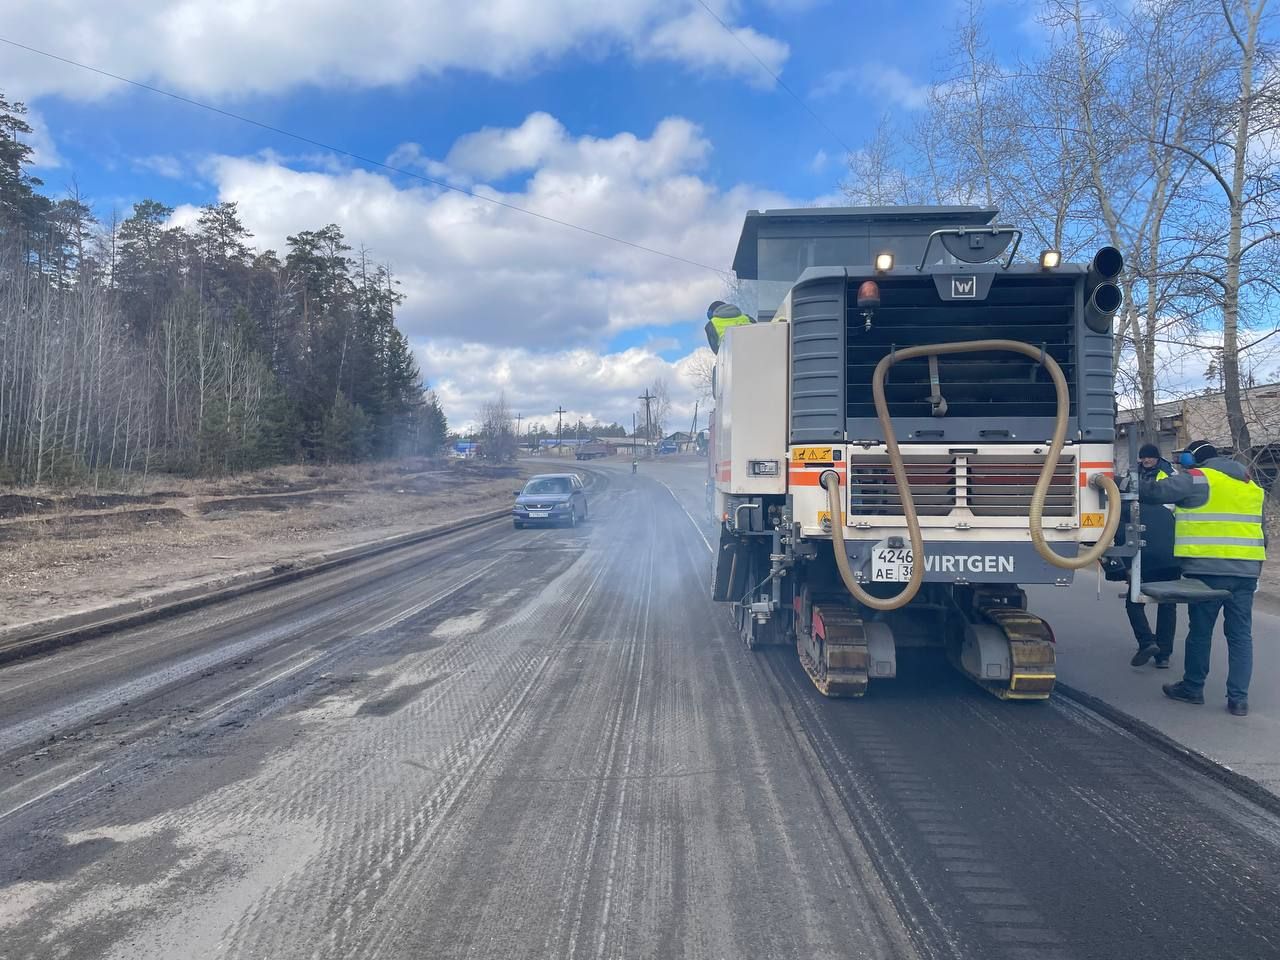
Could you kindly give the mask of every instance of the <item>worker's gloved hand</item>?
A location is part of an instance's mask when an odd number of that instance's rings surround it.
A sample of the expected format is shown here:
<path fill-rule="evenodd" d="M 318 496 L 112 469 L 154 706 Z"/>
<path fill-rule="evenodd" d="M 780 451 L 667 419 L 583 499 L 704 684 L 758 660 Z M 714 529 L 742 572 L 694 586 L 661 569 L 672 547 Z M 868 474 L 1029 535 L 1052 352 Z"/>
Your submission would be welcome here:
<path fill-rule="evenodd" d="M 1117 478 L 1117 487 L 1122 493 L 1126 493 L 1130 491 L 1133 480 L 1132 475 L 1128 473 L 1126 473 Z"/>

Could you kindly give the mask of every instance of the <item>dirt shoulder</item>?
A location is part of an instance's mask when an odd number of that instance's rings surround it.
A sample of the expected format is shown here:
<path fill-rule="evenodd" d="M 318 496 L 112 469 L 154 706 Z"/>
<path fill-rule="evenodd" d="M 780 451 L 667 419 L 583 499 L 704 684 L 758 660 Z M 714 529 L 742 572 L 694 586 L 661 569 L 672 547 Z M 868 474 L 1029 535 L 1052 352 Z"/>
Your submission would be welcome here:
<path fill-rule="evenodd" d="M 184 587 L 254 567 L 285 563 L 314 554 L 443 524 L 507 507 L 526 470 L 520 466 L 486 467 L 469 461 L 415 461 L 351 467 L 313 468 L 288 467 L 215 481 L 186 481 L 163 477 L 149 480 L 145 489 L 128 491 L 0 491 L 0 629 Z"/>

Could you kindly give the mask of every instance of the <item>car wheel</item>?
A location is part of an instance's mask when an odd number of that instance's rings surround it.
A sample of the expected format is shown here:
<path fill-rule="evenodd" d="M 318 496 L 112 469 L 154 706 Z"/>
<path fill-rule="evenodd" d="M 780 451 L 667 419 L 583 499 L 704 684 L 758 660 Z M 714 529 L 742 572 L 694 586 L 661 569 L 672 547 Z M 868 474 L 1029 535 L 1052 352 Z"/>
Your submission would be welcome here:
<path fill-rule="evenodd" d="M 578 515 L 576 506 L 571 510 L 571 514 L 569 524 L 570 528 L 576 528 L 578 520 Z"/>
<path fill-rule="evenodd" d="M 585 523 L 589 518 L 589 511 L 587 503 L 584 500 L 583 509 L 583 513 L 582 518 Z"/>

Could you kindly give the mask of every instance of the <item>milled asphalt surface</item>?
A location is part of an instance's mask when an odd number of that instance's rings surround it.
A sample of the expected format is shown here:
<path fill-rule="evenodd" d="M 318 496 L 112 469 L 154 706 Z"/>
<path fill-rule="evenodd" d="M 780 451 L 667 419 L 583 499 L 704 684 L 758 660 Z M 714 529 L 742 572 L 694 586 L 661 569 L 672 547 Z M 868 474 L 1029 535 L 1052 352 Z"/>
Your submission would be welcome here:
<path fill-rule="evenodd" d="M 823 701 L 785 648 L 749 654 L 736 642 L 726 613 L 707 599 L 708 546 L 685 511 L 701 498 L 697 465 L 629 472 L 592 465 L 605 476 L 592 492 L 592 522 L 575 530 L 513 531 L 506 525 L 420 546 L 283 588 L 0 668 L 0 957 L 1154 957 L 1280 956 L 1280 822 L 1071 703 L 1001 704 L 932 659 L 904 658 L 900 676 L 859 701 Z"/>
<path fill-rule="evenodd" d="M 1175 740 L 1232 768 L 1280 794 L 1280 619 L 1255 600 L 1253 631 L 1254 665 L 1248 718 L 1236 718 L 1226 712 L 1227 649 L 1220 616 L 1214 638 L 1203 707 L 1170 701 L 1161 693 L 1160 684 L 1181 679 L 1187 621 L 1185 605 L 1178 608 L 1178 624 L 1170 670 L 1156 670 L 1152 664 L 1136 669 L 1128 664 L 1136 646 L 1119 595 L 1124 584 L 1103 582 L 1100 588 L 1094 573 L 1078 574 L 1070 589 L 1043 587 L 1029 590 L 1029 604 L 1053 623 L 1058 640 L 1059 676 L 1065 682 L 1102 699 L 1170 736 Z M 1156 608 L 1150 607 L 1147 618 L 1154 628 Z"/>

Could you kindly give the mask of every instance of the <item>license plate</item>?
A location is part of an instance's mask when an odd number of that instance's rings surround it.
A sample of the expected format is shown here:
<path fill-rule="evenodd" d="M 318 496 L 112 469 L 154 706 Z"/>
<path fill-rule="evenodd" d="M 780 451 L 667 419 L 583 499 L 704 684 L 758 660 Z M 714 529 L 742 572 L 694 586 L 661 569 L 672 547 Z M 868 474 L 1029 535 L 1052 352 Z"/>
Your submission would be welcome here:
<path fill-rule="evenodd" d="M 913 569 L 913 555 L 910 546 L 894 547 L 890 546 L 887 541 L 882 541 L 872 548 L 872 574 L 871 578 L 873 582 L 906 582 L 910 580 Z"/>
<path fill-rule="evenodd" d="M 534 518 L 545 518 L 549 517 L 549 511 L 529 511 L 529 517 Z"/>

